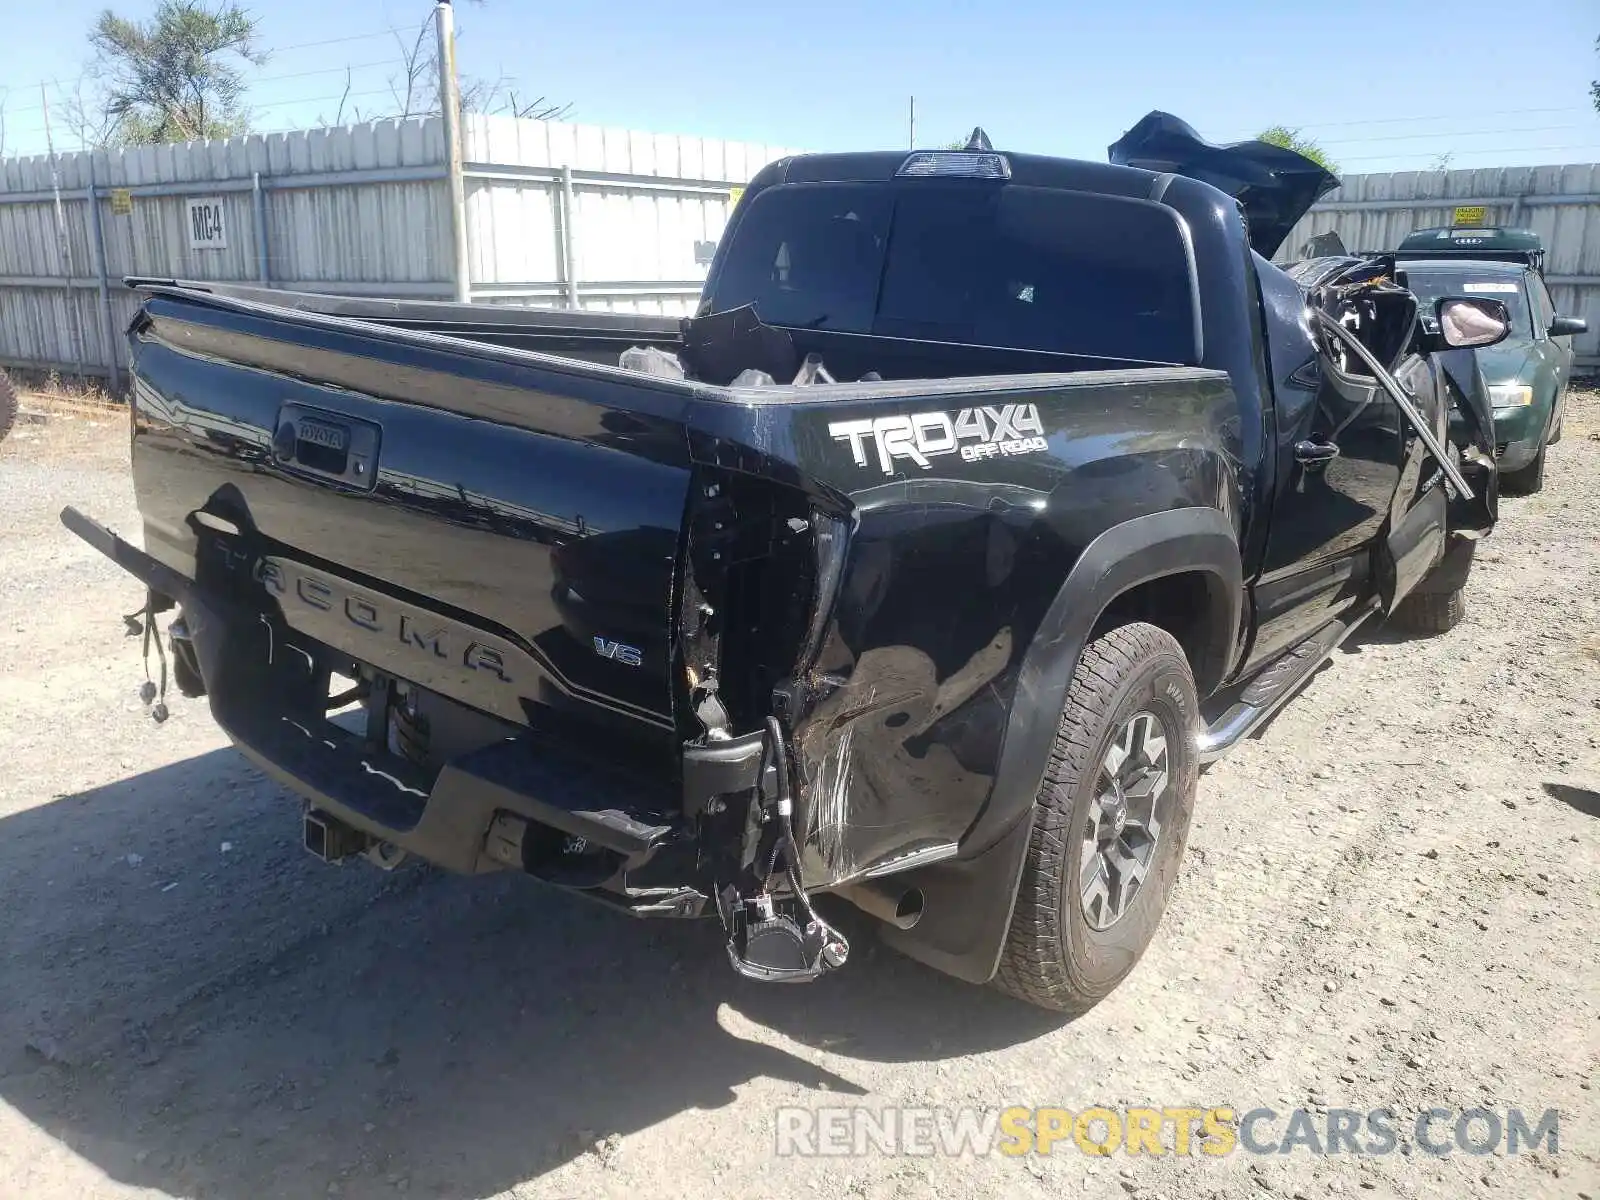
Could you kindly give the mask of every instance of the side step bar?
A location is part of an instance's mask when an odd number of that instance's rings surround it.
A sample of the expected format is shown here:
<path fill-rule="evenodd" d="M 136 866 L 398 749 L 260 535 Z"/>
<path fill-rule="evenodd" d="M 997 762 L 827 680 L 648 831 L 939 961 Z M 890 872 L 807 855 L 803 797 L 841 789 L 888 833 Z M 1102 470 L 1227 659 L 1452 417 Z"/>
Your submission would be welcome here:
<path fill-rule="evenodd" d="M 1276 713 L 1357 628 L 1380 610 L 1375 601 L 1347 619 L 1331 621 L 1311 637 L 1277 659 L 1251 682 L 1228 708 L 1197 737 L 1200 764 L 1206 765 L 1219 759 Z"/>

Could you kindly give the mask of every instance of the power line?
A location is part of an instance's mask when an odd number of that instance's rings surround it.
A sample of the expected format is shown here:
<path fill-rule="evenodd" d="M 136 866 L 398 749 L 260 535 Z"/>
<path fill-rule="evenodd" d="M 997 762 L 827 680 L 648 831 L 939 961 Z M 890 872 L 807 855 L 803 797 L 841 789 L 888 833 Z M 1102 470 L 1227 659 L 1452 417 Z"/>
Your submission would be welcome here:
<path fill-rule="evenodd" d="M 1353 128 L 1375 125 L 1404 124 L 1446 120 L 1462 120 L 1462 114 L 1458 112 L 1453 114 L 1427 115 L 1418 115 L 1333 122 L 1309 123 L 1279 122 L 1283 127 L 1293 131 L 1340 128 Z M 1498 110 L 1473 114 L 1481 118 L 1493 118 L 1558 113 L 1589 113 L 1590 109 L 1580 106 L 1538 108 Z M 1244 139 L 1253 138 L 1258 130 L 1239 134 L 1226 136 Z"/>
<path fill-rule="evenodd" d="M 1541 132 L 1555 132 L 1589 128 L 1593 126 L 1581 124 L 1483 128 L 1468 130 L 1444 130 L 1410 134 L 1400 134 L 1330 139 L 1316 142 L 1320 146 L 1333 146 L 1348 145 L 1363 146 L 1383 142 L 1472 138 L 1505 134 Z"/>
<path fill-rule="evenodd" d="M 321 75 L 351 72 L 389 66 L 405 66 L 407 59 L 394 58 L 367 63 L 325 68 L 314 70 L 259 77 L 246 80 L 246 85 L 252 87 L 261 84 Z M 13 107 L 0 105 L 7 116 L 11 114 L 42 110 L 44 106 L 41 102 Z"/>
<path fill-rule="evenodd" d="M 318 97 L 309 97 L 291 101 L 286 101 L 268 107 L 278 107 L 293 104 L 305 104 L 341 100 L 351 100 L 365 97 L 380 96 L 394 97 L 393 89 L 384 88 L 361 92 L 352 92 L 347 95 L 339 93 Z M 264 129 L 252 129 L 246 136 L 284 132 L 293 132 L 307 128 L 304 124 Z M 372 118 L 377 120 L 400 119 L 397 113 L 388 117 Z M 413 112 L 411 117 L 419 117 L 428 114 Z"/>
<path fill-rule="evenodd" d="M 1541 132 L 1553 132 L 1587 128 L 1583 125 L 1547 125 L 1531 127 L 1507 127 L 1458 131 L 1442 131 L 1414 134 L 1391 135 L 1376 137 L 1333 139 L 1317 144 L 1330 146 L 1345 145 L 1363 145 L 1393 141 L 1479 137 L 1503 134 Z"/>
<path fill-rule="evenodd" d="M 261 107 L 263 111 L 298 105 L 384 96 L 395 97 L 394 88 L 385 87 L 376 89 L 291 98 L 272 102 Z M 307 128 L 304 124 L 262 129 L 251 129 L 243 136 L 294 131 Z M 43 132 L 44 126 L 39 124 L 15 127 L 8 124 L 7 131 L 8 136 L 15 134 L 37 134 Z M 399 119 L 396 115 L 368 119 L 376 120 Z M 411 113 L 412 117 L 426 115 L 421 113 Z"/>
<path fill-rule="evenodd" d="M 267 49 L 264 53 L 267 58 L 285 52 L 345 43 L 380 37 L 416 33 L 420 25 L 406 29 L 387 28 L 366 33 L 299 43 Z M 6 91 L 13 89 L 23 92 L 42 86 L 61 86 L 58 78 L 36 80 L 26 84 L 7 85 Z M 15 108 L 8 111 L 25 111 L 25 108 Z M 291 76 L 265 77 L 268 78 L 283 78 Z"/>
<path fill-rule="evenodd" d="M 1493 148 L 1488 147 L 1448 153 L 1450 158 L 1494 154 L 1520 154 L 1552 152 L 1583 151 L 1600 156 L 1600 142 L 1587 144 L 1530 146 L 1524 145 Z M 1341 161 L 1354 162 L 1384 160 L 1412 160 L 1423 157 L 1440 158 L 1439 154 L 1424 152 L 1381 154 L 1341 157 Z M 1537 163 L 1524 166 L 1551 165 L 1584 165 L 1580 164 L 1565 164 Z"/>
<path fill-rule="evenodd" d="M 388 28 L 367 33 L 314 41 L 278 47 L 268 51 L 269 55 L 292 50 L 304 49 L 367 39 L 383 36 L 396 36 L 402 34 L 414 34 L 421 25 L 403 29 Z"/>
<path fill-rule="evenodd" d="M 257 84 L 292 79 L 370 69 L 377 67 L 404 65 L 408 61 L 399 57 L 366 63 L 324 68 L 315 70 L 260 77 L 245 81 L 249 87 Z"/>

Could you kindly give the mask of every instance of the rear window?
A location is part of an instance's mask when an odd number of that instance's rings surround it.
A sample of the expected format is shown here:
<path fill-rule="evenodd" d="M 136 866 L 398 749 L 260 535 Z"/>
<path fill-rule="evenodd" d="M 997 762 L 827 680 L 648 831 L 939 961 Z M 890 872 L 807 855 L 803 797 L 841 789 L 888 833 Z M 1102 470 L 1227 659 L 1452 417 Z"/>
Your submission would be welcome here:
<path fill-rule="evenodd" d="M 911 183 L 815 184 L 774 187 L 756 196 L 742 218 L 708 299 L 707 312 L 753 304 L 767 324 L 1156 362 L 1187 363 L 1196 359 L 1192 269 L 1182 226 L 1171 209 L 1138 200 L 1012 185 L 920 180 Z"/>

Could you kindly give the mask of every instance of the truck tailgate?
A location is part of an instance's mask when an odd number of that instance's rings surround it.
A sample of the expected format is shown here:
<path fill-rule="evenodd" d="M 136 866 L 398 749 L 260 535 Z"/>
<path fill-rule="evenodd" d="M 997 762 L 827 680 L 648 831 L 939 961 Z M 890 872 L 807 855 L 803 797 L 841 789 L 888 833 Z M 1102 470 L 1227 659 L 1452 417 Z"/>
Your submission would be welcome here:
<path fill-rule="evenodd" d="M 253 582 L 277 599 L 288 626 L 356 659 L 510 721 L 527 723 L 537 706 L 667 747 L 674 744 L 670 633 L 678 539 L 689 481 L 688 450 L 671 394 L 652 395 L 648 379 L 629 380 L 627 411 L 612 406 L 592 380 L 558 396 L 531 391 L 504 365 L 473 358 L 470 348 L 396 346 L 383 331 L 325 319 L 285 334 L 282 318 L 157 297 L 150 299 L 135 336 L 134 474 L 150 553 L 192 578 L 214 570 L 202 547 L 225 559 L 248 548 Z"/>

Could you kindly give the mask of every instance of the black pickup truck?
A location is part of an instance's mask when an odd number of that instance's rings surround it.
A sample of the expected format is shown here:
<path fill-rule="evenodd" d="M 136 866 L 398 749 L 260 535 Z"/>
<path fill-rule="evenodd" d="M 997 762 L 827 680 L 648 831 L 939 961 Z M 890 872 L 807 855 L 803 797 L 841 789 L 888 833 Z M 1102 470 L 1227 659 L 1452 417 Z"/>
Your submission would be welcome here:
<path fill-rule="evenodd" d="M 150 280 L 133 326 L 132 466 L 144 526 L 142 551 L 70 508 L 62 519 L 148 586 L 147 629 L 168 608 L 175 677 L 258 766 L 306 799 L 306 846 L 332 861 L 361 853 L 388 867 L 409 852 L 456 872 L 519 870 L 643 916 L 720 916 L 733 965 L 758 979 L 808 979 L 845 962 L 849 944 L 812 900 L 832 891 L 880 918 L 893 945 L 940 970 L 1067 1012 L 1090 1007 L 1130 971 L 1158 924 L 1185 846 L 1200 767 L 1257 727 L 1369 616 L 1440 628 L 1454 621 L 1474 539 L 1493 525 L 1495 489 L 1488 411 L 1468 349 L 1504 336 L 1505 311 L 1492 300 L 1443 298 L 1427 331 L 1384 260 L 1342 259 L 1281 271 L 1263 258 L 1328 180 L 1297 156 L 1261 145 L 1215 148 L 1155 114 L 1114 147 L 1110 165 L 992 151 L 979 134 L 965 151 L 800 155 L 765 167 L 736 207 L 692 319 L 344 299 Z M 1464 412 L 1465 445 L 1446 442 L 1451 406 Z"/>

